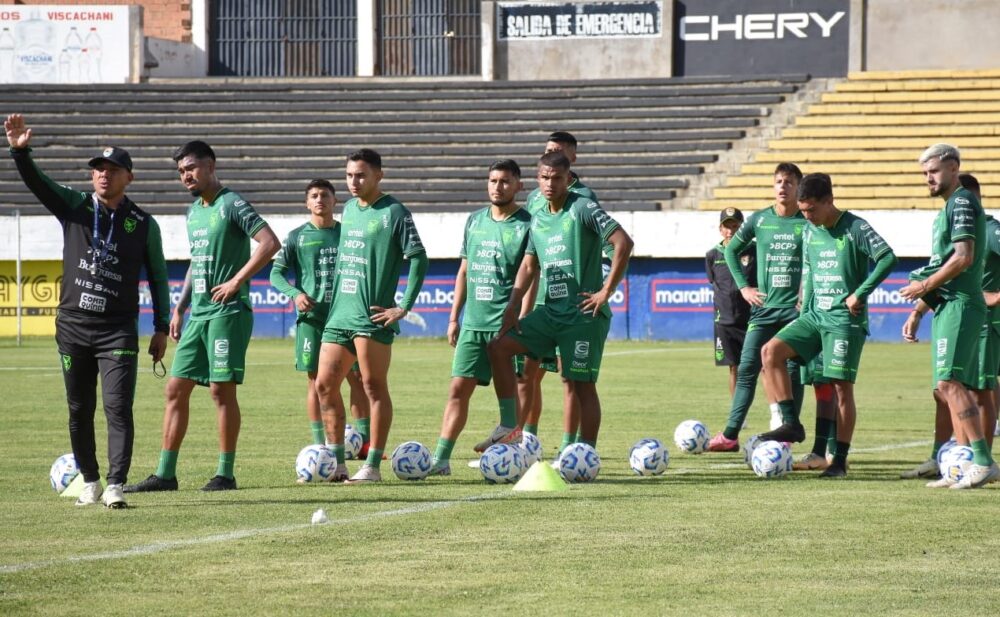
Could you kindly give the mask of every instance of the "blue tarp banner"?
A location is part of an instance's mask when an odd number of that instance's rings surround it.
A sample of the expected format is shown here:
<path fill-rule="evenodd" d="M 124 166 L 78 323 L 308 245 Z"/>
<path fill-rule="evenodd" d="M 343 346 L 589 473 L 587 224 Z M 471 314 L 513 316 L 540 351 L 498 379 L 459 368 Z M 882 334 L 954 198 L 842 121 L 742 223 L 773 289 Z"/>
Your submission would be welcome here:
<path fill-rule="evenodd" d="M 704 259 L 683 259 L 636 259 L 631 262 L 627 277 L 610 300 L 613 316 L 610 338 L 617 339 L 658 340 L 712 340 L 713 293 L 704 273 Z M 433 260 L 413 312 L 401 326 L 403 335 L 444 337 L 446 333 L 448 319 L 454 295 L 454 279 L 459 260 Z M 900 331 L 912 306 L 898 295 L 898 290 L 906 284 L 908 272 L 927 262 L 921 260 L 901 260 L 897 268 L 869 299 L 871 340 L 900 342 Z M 254 336 L 281 337 L 294 336 L 295 312 L 291 300 L 269 285 L 269 267 L 251 281 L 251 298 L 255 311 Z M 168 263 L 171 283 L 171 302 L 176 303 L 187 266 L 186 262 Z M 147 289 L 141 296 L 143 315 L 152 312 Z M 144 318 L 139 321 L 142 334 L 151 334 L 151 320 Z M 929 337 L 929 318 L 921 326 L 921 338 Z M 402 277 L 396 299 L 400 300 L 407 281 Z"/>

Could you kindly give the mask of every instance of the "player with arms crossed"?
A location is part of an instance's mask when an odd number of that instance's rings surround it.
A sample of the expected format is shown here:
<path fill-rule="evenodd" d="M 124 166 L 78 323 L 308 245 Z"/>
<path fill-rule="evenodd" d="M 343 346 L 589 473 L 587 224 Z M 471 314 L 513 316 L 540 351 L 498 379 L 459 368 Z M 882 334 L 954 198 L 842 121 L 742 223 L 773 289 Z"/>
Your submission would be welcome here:
<path fill-rule="evenodd" d="M 333 218 L 334 208 L 337 202 L 333 185 L 328 180 L 318 179 L 310 182 L 306 189 L 306 206 L 310 213 L 309 221 L 289 233 L 275 259 L 270 275 L 270 282 L 278 291 L 293 299 L 297 311 L 295 351 L 296 370 L 307 373 L 307 389 L 306 404 L 314 444 L 334 443 L 333 418 L 321 418 L 316 382 L 322 334 L 333 297 L 333 278 L 341 229 L 339 223 Z M 360 374 L 352 370 L 346 376 L 350 387 L 352 413 L 367 418 L 367 402 L 360 379 Z M 335 470 L 332 479 L 339 481 L 345 480 L 347 475 L 345 466 Z M 324 419 L 330 432 L 328 436 L 324 428 Z M 289 275 L 296 283 L 290 282 Z"/>
<path fill-rule="evenodd" d="M 461 264 L 455 280 L 455 297 L 448 325 L 448 342 L 455 350 L 452 368 L 452 378 L 431 474 L 436 475 L 450 475 L 450 457 L 456 441 L 467 421 L 470 399 L 477 385 L 490 385 L 492 374 L 486 346 L 498 333 L 527 244 L 531 216 L 515 202 L 517 194 L 523 187 L 520 168 L 514 160 L 500 160 L 489 166 L 488 193 L 491 205 L 470 215 L 467 219 L 461 252 Z M 516 409 L 501 407 L 500 426 L 509 429 L 517 427 Z M 464 317 L 460 326 L 458 322 L 464 307 Z"/>
<path fill-rule="evenodd" d="M 975 386 L 972 390 L 979 410 L 980 424 L 988 449 L 992 449 L 993 428 L 996 422 L 996 394 L 998 359 L 1000 352 L 1000 223 L 990 215 L 986 215 L 985 258 L 983 273 L 983 295 L 988 311 L 978 341 L 978 369 Z M 946 488 L 954 483 L 952 478 L 941 476 L 937 458 L 941 448 L 953 434 L 959 444 L 968 446 L 971 442 L 960 426 L 953 426 L 949 405 L 938 388 L 934 388 L 935 414 L 934 440 L 930 458 L 914 468 L 901 473 L 902 479 L 933 478 L 926 486 L 930 488 Z M 937 294 L 931 293 L 923 296 L 916 304 L 904 325 L 902 334 L 905 341 L 916 342 L 918 329 L 923 315 L 938 305 Z M 972 193 L 977 199 L 981 199 L 980 187 L 976 178 L 969 174 L 959 174 L 960 185 Z"/>
<path fill-rule="evenodd" d="M 596 202 L 570 192 L 570 162 L 563 153 L 552 152 L 539 159 L 538 172 L 539 187 L 548 200 L 548 207 L 533 214 L 529 241 L 502 323 L 499 336 L 488 346 L 498 400 L 502 409 L 516 409 L 516 376 L 511 362 L 515 355 L 527 353 L 537 359 L 558 348 L 562 363 L 562 374 L 569 382 L 572 401 L 581 409 L 580 428 L 584 442 L 595 446 L 601 424 L 601 407 L 596 387 L 605 341 L 610 328 L 610 309 L 607 303 L 625 272 L 633 245 L 631 238 Z M 544 278 L 545 304 L 519 321 L 522 303 L 529 286 L 539 270 Z M 602 246 L 607 241 L 615 247 L 610 275 L 604 278 L 601 265 Z"/>
<path fill-rule="evenodd" d="M 207 143 L 195 140 L 183 145 L 172 154 L 181 182 L 195 199 L 188 209 L 187 224 L 191 261 L 179 303 L 175 306 L 170 324 L 170 336 L 179 341 L 167 386 L 160 459 L 156 472 L 141 482 L 125 487 L 126 493 L 177 490 L 176 466 L 179 451 L 188 428 L 191 394 L 196 385 L 208 386 L 217 412 L 220 454 L 216 474 L 201 490 L 208 491 L 237 489 L 234 471 L 236 450 L 241 422 L 241 411 L 237 396 L 237 386 L 244 382 L 246 353 L 252 333 L 253 317 L 249 294 L 249 280 L 267 264 L 280 248 L 280 242 L 268 225 L 242 196 L 223 186 L 216 174 L 216 155 Z M 190 304 L 191 314 L 187 326 L 183 328 L 183 315 Z M 258 243 L 252 254 L 250 248 L 251 237 Z"/>
<path fill-rule="evenodd" d="M 343 464 L 343 448 L 345 413 L 340 387 L 355 361 L 359 364 L 364 387 L 371 411 L 371 443 L 365 464 L 350 478 L 350 482 L 381 482 L 380 466 L 393 416 L 393 407 L 387 380 L 391 357 L 391 345 L 399 329 L 398 323 L 414 305 L 430 263 L 410 213 L 402 203 L 381 191 L 382 161 L 378 152 L 362 148 L 347 157 L 346 182 L 353 197 L 344 204 L 334 284 L 334 300 L 324 329 L 317 382 L 317 389 L 322 416 L 334 418 L 333 434 L 338 466 Z M 410 260 L 409 276 L 401 304 L 396 307 L 395 296 L 404 259 Z"/>
<path fill-rule="evenodd" d="M 801 259 L 801 238 L 806 222 L 798 207 L 797 192 L 802 173 L 793 163 L 780 163 L 776 167 L 773 177 L 776 202 L 773 206 L 753 213 L 743 223 L 725 249 L 725 257 L 732 275 L 746 301 L 753 307 L 737 371 L 736 389 L 725 429 L 710 440 L 708 450 L 718 452 L 734 452 L 739 450 L 738 437 L 754 398 L 758 376 L 761 370 L 761 349 L 778 331 L 798 317 L 799 288 L 802 274 Z M 780 422 L 788 425 L 784 441 L 801 442 L 806 437 L 799 421 L 803 392 L 797 363 L 790 361 L 786 369 L 791 378 L 794 406 L 787 414 L 781 414 L 775 400 L 771 400 L 772 430 L 777 428 L 776 416 L 781 415 Z M 742 272 L 739 255 L 756 239 L 757 275 L 758 287 L 752 287 Z"/>
<path fill-rule="evenodd" d="M 936 388 L 948 405 L 956 434 L 963 435 L 974 452 L 974 458 L 961 481 L 950 486 L 957 489 L 977 488 L 1000 477 L 1000 469 L 994 461 L 982 429 L 979 410 L 969 389 L 977 386 L 979 339 L 987 314 L 983 291 L 983 278 L 986 220 L 982 207 L 975 195 L 960 185 L 960 152 L 950 144 L 935 144 L 923 152 L 919 159 L 930 194 L 945 199 L 945 205 L 936 218 L 932 230 L 932 252 L 929 264 L 911 275 L 912 281 L 899 291 L 902 297 L 914 301 L 927 297 L 934 308 L 932 326 L 933 372 Z"/>
<path fill-rule="evenodd" d="M 856 421 L 854 390 L 862 349 L 869 333 L 867 303 L 868 296 L 889 274 L 897 259 L 890 246 L 865 220 L 835 206 L 830 176 L 816 172 L 804 177 L 798 189 L 798 207 L 809 222 L 803 233 L 803 310 L 801 316 L 780 330 L 762 349 L 765 388 L 778 404 L 784 417 L 792 413 L 791 379 L 784 369 L 789 360 L 798 357 L 805 363 L 814 358 L 821 362 L 823 376 L 829 379 L 836 393 L 838 405 L 836 450 L 831 464 L 822 472 L 821 477 L 846 477 L 847 459 Z M 778 430 L 760 435 L 761 440 L 774 439 Z M 874 262 L 874 266 L 869 272 L 869 262 Z"/>
<path fill-rule="evenodd" d="M 69 412 L 69 430 L 73 453 L 85 484 L 75 505 L 103 504 L 114 509 L 127 507 L 122 491 L 131 465 L 134 436 L 133 406 L 138 366 L 139 273 L 144 269 L 149 282 L 153 308 L 154 332 L 148 351 L 156 365 L 166 352 L 169 317 L 169 289 L 160 231 L 155 219 L 128 199 L 124 191 L 133 179 L 131 156 L 121 148 L 108 147 L 89 161 L 93 193 L 84 193 L 56 184 L 35 166 L 29 145 L 32 134 L 20 114 L 11 114 L 4 121 L 10 152 L 21 178 L 43 206 L 59 219 L 63 236 L 63 274 L 56 323 L 56 340 L 61 359 Z M 94 424 L 98 373 L 107 425 L 109 465 L 106 490 L 102 489 L 96 451 Z"/>

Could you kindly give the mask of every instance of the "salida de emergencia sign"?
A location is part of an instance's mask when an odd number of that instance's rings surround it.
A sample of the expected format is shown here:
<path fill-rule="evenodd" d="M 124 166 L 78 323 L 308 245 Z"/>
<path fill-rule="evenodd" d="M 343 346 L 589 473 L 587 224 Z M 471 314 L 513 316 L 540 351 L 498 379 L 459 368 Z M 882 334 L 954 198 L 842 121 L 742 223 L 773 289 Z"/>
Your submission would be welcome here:
<path fill-rule="evenodd" d="M 129 6 L 73 5 L 12 5 L 0 7 L 0 83 L 123 83 L 129 81 L 130 63 Z"/>
<path fill-rule="evenodd" d="M 643 1 L 639 2 L 562 3 L 501 2 L 497 4 L 497 18 L 498 38 L 502 40 L 535 40 L 542 39 L 659 37 L 662 32 L 662 1 Z"/>

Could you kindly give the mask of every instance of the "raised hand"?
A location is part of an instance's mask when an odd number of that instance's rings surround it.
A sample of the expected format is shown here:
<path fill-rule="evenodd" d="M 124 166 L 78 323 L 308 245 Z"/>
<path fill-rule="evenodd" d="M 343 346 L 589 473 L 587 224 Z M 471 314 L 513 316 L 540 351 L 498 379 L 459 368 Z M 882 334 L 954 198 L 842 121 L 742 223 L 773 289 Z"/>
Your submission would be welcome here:
<path fill-rule="evenodd" d="M 22 114 L 9 114 L 5 120 L 4 125 L 8 143 L 13 148 L 23 148 L 27 147 L 30 141 L 32 133 L 31 129 L 26 127 Z"/>

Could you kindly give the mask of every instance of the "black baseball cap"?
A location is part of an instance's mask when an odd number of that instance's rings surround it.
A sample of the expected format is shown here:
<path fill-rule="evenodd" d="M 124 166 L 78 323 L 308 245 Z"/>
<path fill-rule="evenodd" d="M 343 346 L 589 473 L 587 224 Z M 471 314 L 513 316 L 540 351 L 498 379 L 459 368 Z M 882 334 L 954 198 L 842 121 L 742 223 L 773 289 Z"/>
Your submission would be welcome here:
<path fill-rule="evenodd" d="M 92 168 L 102 161 L 107 161 L 132 173 L 133 165 L 132 160 L 128 152 L 124 149 L 109 146 L 104 149 L 100 155 L 93 158 L 87 164 Z"/>
<path fill-rule="evenodd" d="M 735 220 L 740 222 L 744 222 L 744 215 L 738 208 L 732 207 L 727 207 L 720 212 L 720 224 L 730 220 Z"/>

